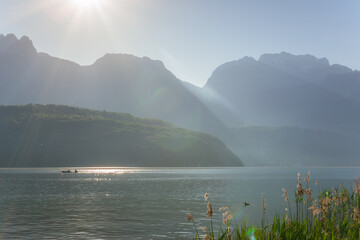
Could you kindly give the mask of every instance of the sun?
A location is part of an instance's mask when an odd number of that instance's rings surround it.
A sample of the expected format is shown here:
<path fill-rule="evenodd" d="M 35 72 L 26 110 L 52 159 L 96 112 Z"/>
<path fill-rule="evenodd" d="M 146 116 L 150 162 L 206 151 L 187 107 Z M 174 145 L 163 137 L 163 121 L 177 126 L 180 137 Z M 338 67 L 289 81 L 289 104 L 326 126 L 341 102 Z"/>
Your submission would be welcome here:
<path fill-rule="evenodd" d="M 73 4 L 75 4 L 77 7 L 82 8 L 92 8 L 98 6 L 100 4 L 101 0 L 72 0 Z"/>

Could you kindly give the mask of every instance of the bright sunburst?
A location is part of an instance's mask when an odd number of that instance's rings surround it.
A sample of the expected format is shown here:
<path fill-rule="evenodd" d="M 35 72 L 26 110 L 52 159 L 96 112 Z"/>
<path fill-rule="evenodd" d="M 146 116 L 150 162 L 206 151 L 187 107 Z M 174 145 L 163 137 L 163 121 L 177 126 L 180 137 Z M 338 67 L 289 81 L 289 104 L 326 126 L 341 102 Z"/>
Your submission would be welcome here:
<path fill-rule="evenodd" d="M 80 8 L 92 8 L 98 6 L 101 2 L 101 0 L 72 0 L 75 5 Z"/>

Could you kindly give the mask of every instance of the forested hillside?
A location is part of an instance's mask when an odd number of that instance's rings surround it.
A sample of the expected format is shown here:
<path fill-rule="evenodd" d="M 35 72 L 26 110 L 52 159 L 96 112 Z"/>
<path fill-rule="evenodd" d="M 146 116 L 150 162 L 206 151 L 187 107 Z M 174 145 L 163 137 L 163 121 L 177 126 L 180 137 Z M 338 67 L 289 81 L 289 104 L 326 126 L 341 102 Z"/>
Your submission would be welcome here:
<path fill-rule="evenodd" d="M 125 113 L 114 113 L 54 105 L 28 105 L 24 106 L 0 106 L 0 167 L 54 167 L 77 166 L 162 166 L 166 167 L 181 166 L 187 167 L 196 166 L 238 166 L 242 165 L 241 161 L 218 139 L 206 134 L 178 128 L 173 125 L 159 120 L 141 119 Z"/>

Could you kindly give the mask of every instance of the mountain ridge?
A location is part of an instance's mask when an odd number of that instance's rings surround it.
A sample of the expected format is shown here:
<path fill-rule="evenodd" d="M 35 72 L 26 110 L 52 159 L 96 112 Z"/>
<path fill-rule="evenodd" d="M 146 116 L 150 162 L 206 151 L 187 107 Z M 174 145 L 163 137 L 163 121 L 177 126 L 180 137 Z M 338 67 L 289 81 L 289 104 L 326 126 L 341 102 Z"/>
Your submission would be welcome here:
<path fill-rule="evenodd" d="M 73 105 L 93 109 L 120 112 L 127 112 L 140 117 L 162 119 L 181 127 L 209 133 L 219 138 L 248 165 L 268 165 L 272 162 L 283 165 L 290 159 L 288 147 L 300 153 L 297 159 L 301 164 L 301 157 L 307 158 L 302 161 L 334 164 L 334 159 L 320 151 L 314 151 L 312 146 L 318 146 L 325 151 L 331 152 L 350 163 L 354 163 L 357 153 L 353 148 L 360 147 L 360 143 L 356 140 L 360 135 L 360 107 L 359 101 L 360 77 L 359 72 L 338 64 L 330 65 L 328 59 L 305 55 L 294 55 L 284 52 L 277 54 L 264 54 L 258 60 L 248 57 L 222 64 L 214 70 L 206 85 L 201 88 L 180 80 L 166 68 L 162 62 L 145 57 L 140 58 L 130 54 L 106 54 L 90 65 L 82 66 L 76 63 L 51 56 L 45 53 L 30 54 L 30 58 L 15 49 L 13 55 L 0 53 L 0 104 L 24 104 L 31 103 Z M 270 154 L 262 159 L 255 145 L 262 146 Z M 258 141 L 246 142 L 248 131 L 258 136 Z M 249 126 L 278 127 L 282 129 L 275 130 L 260 130 Z M 344 152 L 347 148 L 336 139 L 342 139 L 346 143 L 354 142 L 349 149 L 349 153 Z M 277 145 L 267 141 L 270 136 L 276 136 Z M 317 141 L 326 141 L 321 136 L 332 138 L 324 146 Z M 290 144 L 297 139 L 302 140 L 295 145 Z M 25 46 L 32 48 L 24 37 Z M 307 146 L 303 151 L 300 146 Z M 8 36 L 14 41 L 14 36 Z M 1 39 L 7 38 L 3 34 Z M 280 162 L 275 158 L 282 158 Z"/>
<path fill-rule="evenodd" d="M 237 106 L 237 113 L 246 124 L 251 124 L 275 126 L 292 126 L 350 133 L 355 129 L 356 134 L 360 133 L 360 126 L 358 123 L 360 120 L 360 105 L 354 100 L 336 92 L 323 87 L 316 83 L 306 81 L 288 71 L 280 70 L 262 62 L 249 58 L 244 58 L 239 60 L 226 63 L 221 65 L 215 70 L 204 88 L 213 90 L 224 97 L 230 102 Z"/>
<path fill-rule="evenodd" d="M 26 104 L 30 103 L 49 104 L 61 104 L 78 106 L 101 110 L 128 112 L 141 117 L 159 118 L 190 129 L 211 131 L 217 128 L 224 128 L 223 124 L 190 92 L 182 85 L 180 80 L 167 70 L 162 62 L 145 57 L 141 58 L 128 54 L 106 54 L 91 65 L 83 66 L 70 61 L 57 58 L 42 53 L 37 55 L 32 59 L 22 59 L 16 52 L 10 57 L 6 55 L 0 56 L 0 85 L 4 86 L 0 92 L 0 104 Z M 9 36 L 12 41 L 19 42 L 14 36 Z"/>

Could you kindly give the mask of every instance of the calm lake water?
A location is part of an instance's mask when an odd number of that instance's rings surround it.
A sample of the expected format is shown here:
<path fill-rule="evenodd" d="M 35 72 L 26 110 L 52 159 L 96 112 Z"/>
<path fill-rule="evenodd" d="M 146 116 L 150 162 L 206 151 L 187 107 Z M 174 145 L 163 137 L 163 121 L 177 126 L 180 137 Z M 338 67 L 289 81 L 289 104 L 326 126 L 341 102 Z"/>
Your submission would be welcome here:
<path fill-rule="evenodd" d="M 296 186 L 296 175 L 299 171 L 303 177 L 311 170 L 311 186 L 315 191 L 319 188 L 336 186 L 342 184 L 349 189 L 353 187 L 354 182 L 360 172 L 360 168 L 255 168 L 246 167 L 242 168 L 108 168 L 104 169 L 90 168 L 78 168 L 79 174 L 61 174 L 59 169 L 0 169 L 0 239 L 125 239 L 189 239 L 195 235 L 193 225 L 186 222 L 187 211 L 190 207 L 198 226 L 209 226 L 209 219 L 205 218 L 206 206 L 203 196 L 207 192 L 214 209 L 214 224 L 217 230 L 222 221 L 218 208 L 225 205 L 230 207 L 235 214 L 237 223 L 245 219 L 248 224 L 256 224 L 261 221 L 262 211 L 262 193 L 266 199 L 267 205 L 266 221 L 270 221 L 276 213 L 282 213 L 287 204 L 283 200 L 281 187 L 285 187 L 291 196 Z M 249 202 L 250 206 L 244 207 L 243 201 Z M 319 185 L 315 186 L 315 179 L 318 179 Z"/>

